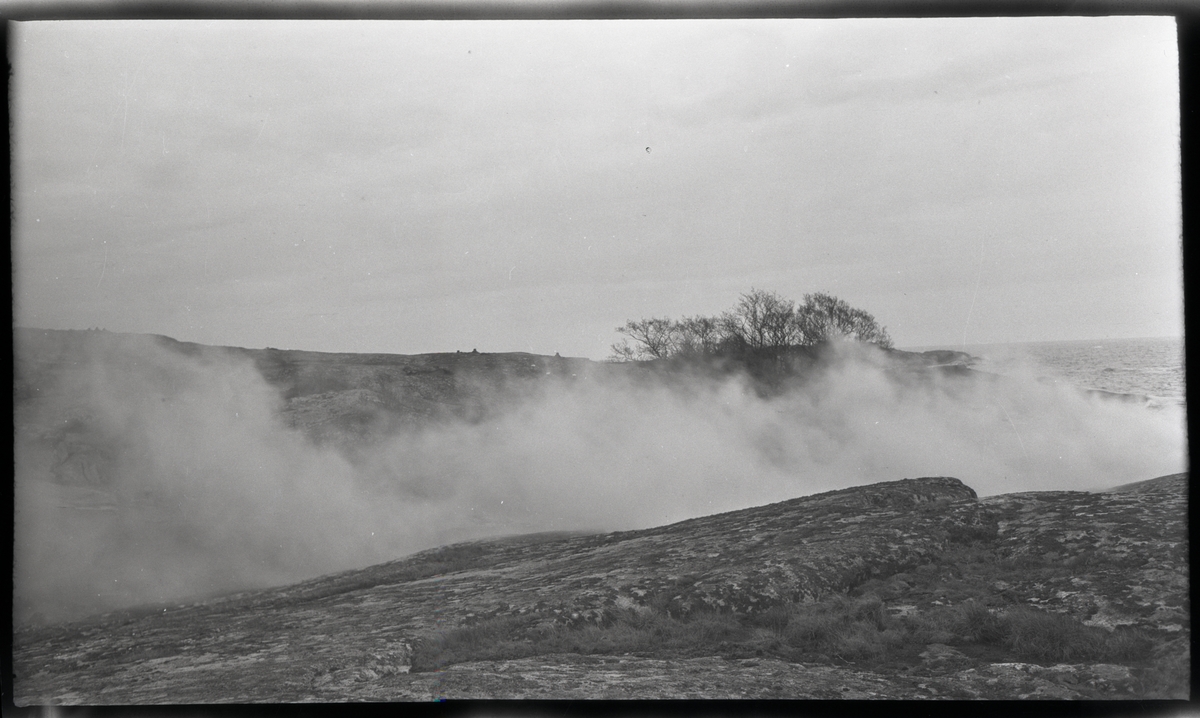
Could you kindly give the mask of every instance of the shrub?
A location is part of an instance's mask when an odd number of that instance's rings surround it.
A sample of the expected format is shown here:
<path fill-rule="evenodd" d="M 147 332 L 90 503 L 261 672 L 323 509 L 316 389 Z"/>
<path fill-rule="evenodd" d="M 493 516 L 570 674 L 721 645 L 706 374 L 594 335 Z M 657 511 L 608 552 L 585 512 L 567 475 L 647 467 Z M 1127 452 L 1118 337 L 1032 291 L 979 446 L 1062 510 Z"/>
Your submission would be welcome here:
<path fill-rule="evenodd" d="M 477 660 L 499 660 L 523 657 L 534 654 L 533 647 L 524 639 L 531 623 L 529 619 L 521 617 L 503 616 L 483 620 L 474 625 L 454 628 L 421 641 L 414 648 L 412 660 L 413 671 L 431 670 L 455 663 Z"/>
<path fill-rule="evenodd" d="M 840 596 L 828 602 L 793 607 L 783 632 L 783 638 L 790 647 L 802 653 L 828 654 L 846 659 L 879 657 L 891 645 L 903 640 L 901 632 L 893 627 L 894 622 L 877 596 L 869 594 L 856 600 Z"/>
<path fill-rule="evenodd" d="M 890 623 L 890 618 L 883 603 L 876 595 L 869 594 L 849 605 L 849 616 L 854 623 L 862 623 L 873 627 L 878 631 L 884 631 Z"/>
<path fill-rule="evenodd" d="M 855 624 L 835 634 L 836 639 L 830 647 L 836 657 L 846 660 L 877 658 L 888 649 L 880 632 L 872 630 L 863 624 Z"/>
<path fill-rule="evenodd" d="M 1068 615 L 1018 608 L 1007 612 L 1005 621 L 1007 630 L 1002 641 L 1003 645 L 1027 660 L 1070 662 L 1102 660 L 1113 661 L 1139 660 L 1149 655 L 1152 643 L 1145 634 L 1134 629 L 1126 629 L 1110 633 L 1101 628 L 1086 626 Z"/>
<path fill-rule="evenodd" d="M 788 646 L 801 652 L 807 652 L 818 653 L 827 651 L 836 641 L 838 625 L 836 620 L 827 614 L 811 613 L 807 613 L 792 616 L 783 634 L 783 639 Z"/>
<path fill-rule="evenodd" d="M 954 607 L 950 619 L 950 630 L 959 640 L 974 643 L 995 644 L 1004 638 L 1007 633 L 1007 624 L 1004 618 L 989 611 L 985 605 L 972 600 Z"/>
<path fill-rule="evenodd" d="M 791 612 L 786 605 L 776 605 L 756 614 L 751 615 L 747 620 L 753 626 L 767 629 L 778 635 L 782 635 L 791 618 Z"/>

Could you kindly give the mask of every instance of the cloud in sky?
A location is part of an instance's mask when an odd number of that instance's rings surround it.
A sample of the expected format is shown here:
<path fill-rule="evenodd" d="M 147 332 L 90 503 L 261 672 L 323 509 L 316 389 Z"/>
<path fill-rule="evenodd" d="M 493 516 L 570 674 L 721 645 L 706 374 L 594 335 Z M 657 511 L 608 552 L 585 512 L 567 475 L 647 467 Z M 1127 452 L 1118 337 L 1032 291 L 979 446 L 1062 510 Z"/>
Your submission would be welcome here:
<path fill-rule="evenodd" d="M 753 285 L 793 296 L 824 289 L 876 314 L 900 345 L 1179 334 L 1181 330 L 1177 78 L 1174 23 L 1169 17 L 979 19 L 440 22 L 64 22 L 20 24 L 14 34 L 16 320 L 27 326 L 154 332 L 205 343 L 353 351 L 521 350 L 603 357 L 618 325 L 632 317 L 719 312 Z"/>

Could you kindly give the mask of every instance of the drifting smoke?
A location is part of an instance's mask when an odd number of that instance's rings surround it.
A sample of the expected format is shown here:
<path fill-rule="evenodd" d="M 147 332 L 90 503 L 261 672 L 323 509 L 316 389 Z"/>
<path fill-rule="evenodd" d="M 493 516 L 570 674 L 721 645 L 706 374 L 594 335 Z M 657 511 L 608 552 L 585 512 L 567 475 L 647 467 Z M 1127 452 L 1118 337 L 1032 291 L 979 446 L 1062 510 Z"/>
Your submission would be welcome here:
<path fill-rule="evenodd" d="M 134 354 L 93 356 L 48 396 L 25 403 L 17 412 L 15 610 L 18 620 L 58 620 L 130 605 L 200 598 L 222 592 L 289 583 L 325 573 L 387 561 L 421 549 L 482 536 L 549 530 L 617 530 L 651 526 L 847 486 L 929 475 L 956 476 L 983 495 L 1031 490 L 1095 490 L 1186 469 L 1183 407 L 1151 409 L 1017 376 L 987 380 L 926 374 L 924 379 L 903 378 L 874 350 L 846 346 L 787 390 L 763 399 L 744 376 L 671 383 L 632 379 L 630 372 L 599 372 L 572 382 L 545 381 L 529 398 L 483 421 L 433 425 L 388 437 L 349 459 L 329 446 L 319 446 L 279 418 L 284 402 L 249 361 L 216 350 L 185 356 L 147 341 Z M 62 486 L 50 477 L 75 460 L 68 449 L 48 450 L 46 435 L 84 428 L 93 488 Z"/>

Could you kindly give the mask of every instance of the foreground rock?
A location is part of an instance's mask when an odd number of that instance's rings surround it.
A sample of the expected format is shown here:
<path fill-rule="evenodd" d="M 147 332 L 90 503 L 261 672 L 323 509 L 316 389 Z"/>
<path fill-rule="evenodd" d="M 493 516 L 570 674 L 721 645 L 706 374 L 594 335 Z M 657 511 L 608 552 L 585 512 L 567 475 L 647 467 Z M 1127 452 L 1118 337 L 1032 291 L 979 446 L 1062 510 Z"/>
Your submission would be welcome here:
<path fill-rule="evenodd" d="M 530 659 L 474 662 L 456 665 L 441 671 L 347 686 L 354 700 L 517 699 L 892 699 L 1112 699 L 1132 697 L 1137 685 L 1128 668 L 1115 665 L 1059 665 L 1048 667 L 1019 663 L 992 664 L 943 676 L 884 674 L 825 665 L 792 663 L 771 659 L 728 659 L 715 657 L 669 660 L 623 656 L 561 654 Z"/>
<path fill-rule="evenodd" d="M 852 488 L 646 530 L 587 536 L 542 535 L 461 544 L 280 589 L 251 592 L 201 604 L 118 612 L 75 623 L 18 631 L 13 640 L 16 703 L 84 704 L 395 700 L 453 697 L 522 697 L 1063 698 L 1186 697 L 1190 638 L 1186 530 L 1187 476 L 1176 475 L 1104 493 L 1048 492 L 979 498 L 956 478 L 923 478 Z M 597 642 L 596 656 L 570 652 L 422 665 L 423 648 L 474 626 L 515 626 L 524 631 L 600 632 L 629 615 L 655 615 L 684 622 L 692 615 L 770 617 L 783 608 L 867 593 L 891 615 L 909 620 L 959 604 L 990 605 L 999 616 L 1024 606 L 1076 619 L 1097 635 L 1134 629 L 1153 649 L 1137 660 L 1019 661 L 999 649 L 946 636 L 878 660 L 783 660 L 725 641 L 614 654 Z"/>

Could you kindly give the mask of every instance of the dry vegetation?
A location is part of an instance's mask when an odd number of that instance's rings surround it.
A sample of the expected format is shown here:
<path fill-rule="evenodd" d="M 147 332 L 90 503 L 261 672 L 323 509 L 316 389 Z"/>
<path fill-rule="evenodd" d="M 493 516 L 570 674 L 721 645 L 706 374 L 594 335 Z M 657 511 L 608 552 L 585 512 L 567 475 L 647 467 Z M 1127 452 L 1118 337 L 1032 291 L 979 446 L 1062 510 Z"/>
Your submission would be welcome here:
<path fill-rule="evenodd" d="M 1041 610 L 996 596 L 987 584 L 963 585 L 961 575 L 986 573 L 996 580 L 1030 568 L 1001 561 L 982 543 L 954 549 L 942 561 L 916 571 L 868 581 L 849 592 L 814 602 L 785 602 L 751 615 L 703 609 L 678 617 L 666 601 L 651 602 L 647 607 L 614 611 L 601 624 L 546 625 L 534 616 L 499 616 L 433 634 L 418 643 L 413 660 L 413 671 L 437 670 L 453 664 L 485 660 L 505 660 L 560 653 L 682 658 L 717 655 L 732 659 L 766 657 L 801 663 L 830 663 L 877 671 L 900 670 L 921 662 L 919 654 L 932 644 L 951 646 L 965 657 L 985 658 L 993 662 L 1066 663 L 1116 663 L 1137 666 L 1141 676 L 1165 696 L 1187 685 L 1183 665 L 1154 665 L 1151 654 L 1157 638 L 1139 627 L 1119 627 L 1111 631 L 1085 624 L 1071 615 Z M 936 596 L 928 609 L 909 613 L 888 610 L 897 599 Z"/>

